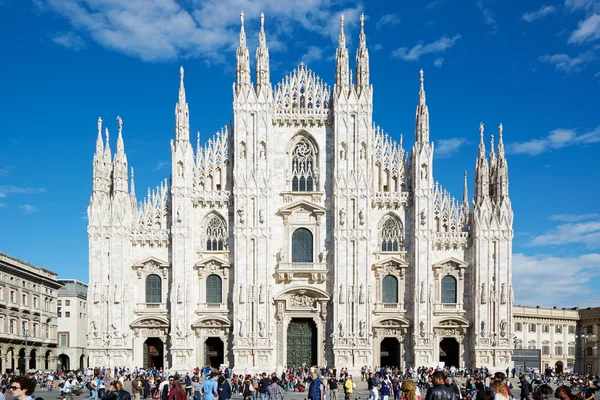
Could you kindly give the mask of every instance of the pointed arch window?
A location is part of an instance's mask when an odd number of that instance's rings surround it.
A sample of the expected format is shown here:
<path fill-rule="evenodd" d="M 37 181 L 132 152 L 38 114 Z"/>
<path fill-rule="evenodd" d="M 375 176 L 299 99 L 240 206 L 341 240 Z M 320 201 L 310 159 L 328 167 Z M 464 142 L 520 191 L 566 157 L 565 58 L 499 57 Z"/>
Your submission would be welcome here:
<path fill-rule="evenodd" d="M 153 274 L 146 277 L 146 303 L 162 303 L 162 279 L 157 275 Z"/>
<path fill-rule="evenodd" d="M 206 303 L 222 303 L 222 279 L 218 275 L 212 274 L 207 277 L 206 282 Z"/>
<path fill-rule="evenodd" d="M 453 304 L 457 303 L 457 281 L 452 275 L 448 275 L 443 278 L 441 283 L 442 293 L 441 302 L 447 304 Z"/>
<path fill-rule="evenodd" d="M 398 281 L 396 277 L 392 275 L 388 275 L 383 278 L 382 285 L 382 302 L 385 304 L 398 304 Z"/>
<path fill-rule="evenodd" d="M 400 222 L 394 217 L 388 216 L 384 221 L 381 226 L 380 233 L 381 251 L 386 252 L 394 252 L 399 251 L 403 244 L 403 236 Z"/>
<path fill-rule="evenodd" d="M 226 225 L 223 219 L 216 215 L 211 215 L 208 220 L 206 226 L 206 251 L 223 251 L 227 245 L 227 232 Z"/>
<path fill-rule="evenodd" d="M 313 145 L 305 138 L 301 138 L 295 146 L 292 152 L 292 191 L 297 192 L 310 192 L 314 190 L 315 172 L 315 165 L 316 157 Z"/>
<path fill-rule="evenodd" d="M 311 231 L 305 228 L 298 228 L 293 232 L 292 237 L 292 262 L 306 262 L 310 263 L 313 262 L 313 236 Z"/>

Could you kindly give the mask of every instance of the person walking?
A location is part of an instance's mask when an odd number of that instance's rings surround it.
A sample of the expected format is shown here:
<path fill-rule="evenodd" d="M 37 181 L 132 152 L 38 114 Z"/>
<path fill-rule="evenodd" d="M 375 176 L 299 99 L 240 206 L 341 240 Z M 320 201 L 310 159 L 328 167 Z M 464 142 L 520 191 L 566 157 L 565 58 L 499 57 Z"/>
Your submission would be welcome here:
<path fill-rule="evenodd" d="M 328 380 L 327 383 L 329 394 L 329 400 L 339 400 L 337 399 L 338 389 L 338 381 L 336 380 L 334 375 L 331 375 Z"/>
<path fill-rule="evenodd" d="M 445 384 L 445 375 L 443 371 L 435 371 L 431 376 L 433 386 L 429 388 L 426 395 L 425 400 L 457 400 L 456 396 L 454 392 L 450 387 Z"/>
<path fill-rule="evenodd" d="M 221 400 L 228 400 L 231 398 L 232 394 L 232 390 L 230 385 L 226 378 L 222 375 L 218 377 L 218 399 Z"/>
<path fill-rule="evenodd" d="M 218 384 L 215 380 L 215 373 L 210 373 L 200 387 L 200 393 L 204 400 L 215 400 L 218 396 Z"/>
<path fill-rule="evenodd" d="M 269 398 L 269 400 L 284 400 L 284 393 L 282 388 L 279 384 L 279 379 L 275 376 L 273 376 L 271 380 L 271 384 L 269 385 L 267 389 L 267 393 Z M 223 399 L 218 399 L 221 400 Z"/>
<path fill-rule="evenodd" d="M 352 397 L 354 390 L 355 385 L 353 380 L 352 375 L 349 375 L 344 384 L 345 400 L 352 400 Z"/>
<path fill-rule="evenodd" d="M 532 389 L 531 385 L 527 380 L 524 374 L 519 377 L 521 385 L 520 388 L 521 390 L 520 395 L 520 399 L 523 400 L 531 400 L 532 393 Z"/>
<path fill-rule="evenodd" d="M 142 381 L 141 376 L 137 376 L 132 382 L 132 392 L 134 400 L 140 400 L 141 396 L 141 393 L 143 389 Z"/>
<path fill-rule="evenodd" d="M 310 383 L 308 398 L 310 400 L 324 400 L 324 396 L 325 392 L 323 383 L 315 369 L 311 374 L 312 379 Z"/>

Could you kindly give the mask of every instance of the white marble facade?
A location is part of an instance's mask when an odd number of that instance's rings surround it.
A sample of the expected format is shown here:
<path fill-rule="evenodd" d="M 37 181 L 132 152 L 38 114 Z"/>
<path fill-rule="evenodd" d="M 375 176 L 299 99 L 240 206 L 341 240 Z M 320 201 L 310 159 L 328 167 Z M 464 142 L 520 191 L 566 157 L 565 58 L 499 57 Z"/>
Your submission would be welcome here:
<path fill-rule="evenodd" d="M 252 83 L 243 17 L 233 95 L 233 122 L 194 150 L 190 140 L 189 114 L 182 68 L 172 152 L 172 175 L 137 203 L 132 170 L 129 178 L 120 118 L 116 153 L 112 157 L 107 129 L 105 141 L 99 119 L 89 216 L 90 285 L 88 331 L 89 365 L 129 365 L 162 364 L 176 370 L 187 370 L 211 362 L 222 362 L 241 370 L 271 371 L 292 363 L 296 346 L 291 330 L 311 325 L 310 362 L 354 369 L 366 364 L 428 365 L 443 360 L 465 366 L 505 369 L 511 362 L 512 314 L 512 211 L 508 193 L 508 176 L 500 125 L 498 143 L 487 157 L 480 124 L 481 141 L 476 165 L 474 197 L 468 198 L 465 173 L 463 201 L 457 201 L 433 179 L 433 153 L 422 73 L 417 107 L 414 146 L 408 152 L 372 121 L 373 89 L 369 82 L 369 60 L 362 16 L 354 79 L 350 70 L 342 17 L 336 60 L 335 84 L 331 88 L 302 63 L 278 84 L 271 83 L 263 16 L 256 58 L 256 76 Z"/>

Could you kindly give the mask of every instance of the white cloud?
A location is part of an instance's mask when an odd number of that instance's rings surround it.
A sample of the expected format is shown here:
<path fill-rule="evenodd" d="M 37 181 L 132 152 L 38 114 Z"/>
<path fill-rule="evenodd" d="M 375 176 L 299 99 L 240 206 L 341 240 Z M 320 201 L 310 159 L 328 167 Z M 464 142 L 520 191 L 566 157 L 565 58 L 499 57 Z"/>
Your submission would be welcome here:
<path fill-rule="evenodd" d="M 584 20 L 578 23 L 578 28 L 574 31 L 572 33 L 567 43 L 574 44 L 579 44 L 590 41 L 594 41 L 600 39 L 600 14 L 595 13 L 590 15 Z"/>
<path fill-rule="evenodd" d="M 159 171 L 165 169 L 168 164 L 168 162 L 166 161 L 158 161 L 158 162 L 154 168 L 153 167 L 152 171 Z"/>
<path fill-rule="evenodd" d="M 545 152 L 575 145 L 583 145 L 596 143 L 600 143 L 600 125 L 593 130 L 584 134 L 578 135 L 575 129 L 557 129 L 553 130 L 545 137 L 533 139 L 528 141 L 508 144 L 509 151 L 515 154 L 527 154 L 533 156 L 541 154 Z"/>
<path fill-rule="evenodd" d="M 598 8 L 599 4 L 598 5 L 597 0 L 565 0 L 565 7 L 568 9 L 573 11 L 578 10 L 589 10 L 594 8 Z"/>
<path fill-rule="evenodd" d="M 244 0 L 190 0 L 186 1 L 172 0 L 67 0 L 37 0 L 39 10 L 56 13 L 66 19 L 72 26 L 75 34 L 90 38 L 106 48 L 148 61 L 161 61 L 182 58 L 199 57 L 208 62 L 224 62 L 227 56 L 237 46 L 239 35 L 239 12 L 244 10 L 246 18 L 246 32 L 250 43 L 257 40 L 259 12 L 264 11 L 268 46 L 272 43 L 281 48 L 280 36 L 297 37 L 299 27 L 336 41 L 339 30 L 339 13 L 344 12 L 346 19 L 346 31 L 351 32 L 358 24 L 363 5 L 355 5 L 343 9 L 339 9 L 339 3 L 329 0 L 292 0 L 284 2 L 277 0 L 262 0 L 258 1 Z"/>
<path fill-rule="evenodd" d="M 9 194 L 35 194 L 44 193 L 46 190 L 43 188 L 21 187 L 12 185 L 0 185 L 0 197 L 5 197 Z"/>
<path fill-rule="evenodd" d="M 78 35 L 73 32 L 64 32 L 62 33 L 57 33 L 53 38 L 54 42 L 74 51 L 79 51 L 85 47 L 85 43 L 83 39 Z"/>
<path fill-rule="evenodd" d="M 23 205 L 20 205 L 19 208 L 21 208 L 23 214 L 29 214 L 37 212 L 37 207 L 27 204 Z"/>
<path fill-rule="evenodd" d="M 442 4 L 442 1 L 436 0 L 437 1 L 432 1 L 428 3 L 427 2 L 426 8 L 427 10 L 431 10 L 436 8 Z"/>
<path fill-rule="evenodd" d="M 462 137 L 457 137 L 455 138 L 443 139 L 439 139 L 435 141 L 435 155 L 440 158 L 446 158 L 451 156 L 458 152 L 459 148 L 467 143 L 467 139 Z"/>
<path fill-rule="evenodd" d="M 490 10 L 486 7 L 483 1 L 479 1 L 478 0 L 477 5 L 481 12 L 484 20 L 484 23 L 490 27 L 491 31 L 490 33 L 496 33 L 498 30 L 498 26 L 494 16 Z"/>
<path fill-rule="evenodd" d="M 600 214 L 559 214 L 555 215 L 551 215 L 550 220 L 566 222 L 575 222 L 592 219 L 600 219 Z"/>
<path fill-rule="evenodd" d="M 376 24 L 376 27 L 379 29 L 387 25 L 391 25 L 393 26 L 398 25 L 401 21 L 400 17 L 396 14 L 386 14 L 381 17 Z"/>
<path fill-rule="evenodd" d="M 424 45 L 422 41 L 409 50 L 407 47 L 403 47 L 393 51 L 392 54 L 395 57 L 400 58 L 406 61 L 417 61 L 423 54 L 431 54 L 442 53 L 453 46 L 461 38 L 461 34 L 456 34 L 451 38 L 444 36 L 433 42 Z"/>
<path fill-rule="evenodd" d="M 383 49 L 383 46 L 380 44 L 374 44 L 376 45 L 372 46 L 373 51 L 379 51 Z"/>
<path fill-rule="evenodd" d="M 515 289 L 515 304 L 534 306 L 549 307 L 555 306 L 560 307 L 587 306 L 600 303 L 600 293 L 588 285 L 591 279 L 600 276 L 600 254 L 594 253 L 571 257 L 558 257 L 550 255 L 538 255 L 528 256 L 521 253 L 513 254 L 513 282 Z"/>
<path fill-rule="evenodd" d="M 435 59 L 433 65 L 438 68 L 441 68 L 443 64 L 444 60 L 444 58 L 442 57 Z"/>
<path fill-rule="evenodd" d="M 306 65 L 310 65 L 312 63 L 319 61 L 323 59 L 323 51 L 322 47 L 316 46 L 309 46 L 305 54 L 301 55 L 300 62 L 304 62 Z"/>
<path fill-rule="evenodd" d="M 587 64 L 595 59 L 595 56 L 590 52 L 586 52 L 574 57 L 564 54 L 544 55 L 538 58 L 541 61 L 553 65 L 554 65 L 556 70 L 563 72 L 568 74 L 574 72 L 579 72 Z"/>
<path fill-rule="evenodd" d="M 598 247 L 600 244 L 600 219 L 595 220 L 561 224 L 554 229 L 533 238 L 530 243 L 531 246 L 568 245 L 566 244 L 584 244 L 589 247 Z"/>
<path fill-rule="evenodd" d="M 554 13 L 556 11 L 556 7 L 552 6 L 544 5 L 538 10 L 533 12 L 527 12 L 523 14 L 521 19 L 527 22 L 532 22 L 539 19 L 543 18 L 550 14 Z"/>

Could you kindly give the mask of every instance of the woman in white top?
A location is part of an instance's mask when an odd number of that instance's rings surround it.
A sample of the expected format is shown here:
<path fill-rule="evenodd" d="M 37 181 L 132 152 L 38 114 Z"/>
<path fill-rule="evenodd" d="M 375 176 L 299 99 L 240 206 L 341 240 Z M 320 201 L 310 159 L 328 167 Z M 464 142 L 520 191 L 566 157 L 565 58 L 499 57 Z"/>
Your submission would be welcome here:
<path fill-rule="evenodd" d="M 502 381 L 498 382 L 494 382 L 492 385 L 492 389 L 493 389 L 495 394 L 494 396 L 494 400 L 510 400 L 510 397 L 506 384 Z"/>

